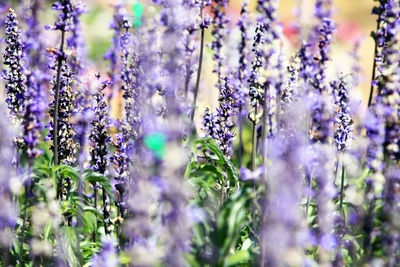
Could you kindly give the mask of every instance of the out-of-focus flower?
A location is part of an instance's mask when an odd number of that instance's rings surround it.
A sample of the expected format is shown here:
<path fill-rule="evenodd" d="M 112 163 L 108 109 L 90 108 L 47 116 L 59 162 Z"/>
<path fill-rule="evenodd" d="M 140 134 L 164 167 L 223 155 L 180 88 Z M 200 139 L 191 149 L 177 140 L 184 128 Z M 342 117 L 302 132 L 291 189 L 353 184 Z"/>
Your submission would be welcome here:
<path fill-rule="evenodd" d="M 2 119 L 0 121 L 0 174 L 0 200 L 3 206 L 0 210 L 0 250 L 4 249 L 6 252 L 11 246 L 13 241 L 14 235 L 12 230 L 15 226 L 17 221 L 17 213 L 15 204 L 12 198 L 12 194 L 18 193 L 17 189 L 22 187 L 22 183 L 17 177 L 16 172 L 9 172 L 14 169 L 12 161 L 13 157 L 13 147 L 12 147 L 14 135 L 14 128 L 7 118 L 6 110 L 3 105 L 0 105 L 0 114 Z"/>
<path fill-rule="evenodd" d="M 101 241 L 102 243 L 102 250 L 92 258 L 92 266 L 97 267 L 115 267 L 120 266 L 117 250 L 115 243 L 116 241 L 110 236 L 103 236 Z"/>
<path fill-rule="evenodd" d="M 27 95 L 27 99 L 28 99 L 23 120 L 23 126 L 24 150 L 30 160 L 32 160 L 40 155 L 41 151 L 37 147 L 40 142 L 41 137 L 41 133 L 40 133 L 43 128 L 43 123 L 45 107 L 44 96 L 42 89 L 35 79 L 36 78 L 35 73 L 30 73 L 27 77 L 27 86 L 28 90 Z"/>

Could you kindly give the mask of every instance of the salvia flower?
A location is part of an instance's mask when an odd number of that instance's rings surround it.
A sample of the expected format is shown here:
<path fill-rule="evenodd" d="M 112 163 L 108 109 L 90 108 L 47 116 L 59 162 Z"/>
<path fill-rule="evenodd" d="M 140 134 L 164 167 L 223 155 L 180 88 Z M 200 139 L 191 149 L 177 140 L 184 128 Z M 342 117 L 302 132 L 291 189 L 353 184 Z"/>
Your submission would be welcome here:
<path fill-rule="evenodd" d="M 76 130 L 71 120 L 73 113 L 77 106 L 76 100 L 77 98 L 77 92 L 72 91 L 75 78 L 68 66 L 64 65 L 62 69 L 61 82 L 59 110 L 58 131 L 59 140 L 58 145 L 60 162 L 66 164 L 74 164 L 76 161 L 76 154 L 79 148 L 78 144 L 73 140 L 76 134 Z M 53 119 L 47 127 L 49 128 L 49 133 L 46 140 L 53 140 L 53 132 L 54 130 Z M 55 105 L 54 99 L 50 104 L 49 116 L 53 117 Z M 52 84 L 56 84 L 54 80 Z M 54 90 L 52 92 L 54 95 Z"/>
<path fill-rule="evenodd" d="M 215 114 L 212 112 L 207 108 L 206 109 L 203 116 L 203 130 L 205 133 L 207 137 L 211 137 L 215 139 L 217 138 L 217 130 Z"/>
<path fill-rule="evenodd" d="M 54 25 L 48 25 L 47 24 L 46 29 L 51 30 L 59 30 L 63 32 L 71 31 L 73 28 L 73 5 L 70 0 L 61 0 L 56 2 L 52 5 L 51 9 L 60 11 L 60 12 Z"/>
<path fill-rule="evenodd" d="M 120 4 L 114 5 L 114 15 L 112 23 L 110 24 L 110 28 L 114 31 L 114 35 L 112 40 L 112 44 L 104 56 L 104 59 L 110 60 L 110 71 L 109 75 L 110 77 L 114 95 L 117 92 L 120 80 L 120 74 L 118 72 L 120 65 L 121 42 L 126 44 L 129 37 L 128 29 L 131 28 L 130 20 L 126 12 L 126 9 Z M 126 70 L 121 70 L 121 75 L 128 70 L 124 69 Z M 127 60 L 126 55 L 123 55 L 122 58 Z M 127 46 L 125 45 L 125 52 L 128 50 Z"/>
<path fill-rule="evenodd" d="M 15 227 L 17 220 L 17 213 L 15 204 L 12 198 L 13 194 L 19 192 L 14 192 L 18 187 L 22 188 L 22 184 L 15 173 L 9 173 L 13 168 L 13 162 L 12 164 L 13 154 L 12 142 L 15 133 L 12 125 L 7 118 L 7 114 L 4 105 L 0 105 L 0 113 L 2 118 L 0 121 L 0 163 L 0 200 L 3 206 L 0 210 L 0 250 L 6 252 L 11 246 L 13 241 L 14 235 L 11 229 Z"/>
<path fill-rule="evenodd" d="M 248 47 L 249 39 L 247 31 L 247 23 L 246 21 L 248 17 L 248 12 L 247 8 L 248 2 L 244 2 L 242 6 L 241 12 L 241 16 L 237 24 L 240 29 L 241 37 L 239 47 L 239 64 L 237 74 L 238 83 L 239 87 L 239 108 L 242 112 L 246 107 L 247 97 L 247 93 L 245 89 L 248 80 L 249 70 L 249 54 Z"/>
<path fill-rule="evenodd" d="M 234 78 L 232 74 L 223 78 L 223 84 L 221 88 L 219 99 L 218 98 L 219 104 L 217 108 L 217 112 L 215 120 L 215 125 L 217 126 L 217 130 L 216 134 L 218 143 L 221 150 L 224 154 L 228 156 L 232 143 L 232 139 L 236 134 L 233 130 L 234 124 L 232 120 L 235 114 L 237 114 L 237 101 L 238 97 L 237 90 L 234 83 Z"/>
<path fill-rule="evenodd" d="M 128 145 L 129 145 L 124 136 L 123 133 L 117 133 L 113 135 L 112 143 L 115 148 L 115 150 L 111 158 L 112 163 L 116 173 L 115 179 L 116 181 L 115 185 L 116 197 L 116 204 L 118 208 L 119 214 L 123 219 L 127 209 L 126 199 L 127 197 L 127 189 L 129 170 Z"/>
<path fill-rule="evenodd" d="M 385 21 L 387 33 L 385 37 L 385 44 L 381 51 L 382 55 L 382 63 L 378 68 L 379 74 L 377 78 L 378 96 L 379 100 L 376 100 L 384 105 L 385 133 L 385 140 L 384 147 L 385 157 L 389 157 L 395 160 L 400 158 L 399 139 L 400 127 L 399 118 L 400 120 L 400 111 L 399 106 L 400 90 L 398 89 L 400 84 L 400 51 L 399 47 L 400 41 L 398 34 L 400 31 L 400 3 L 390 1 L 385 8 L 389 8 L 388 12 L 388 16 Z"/>
<path fill-rule="evenodd" d="M 295 56 L 290 59 L 290 63 L 287 67 L 288 78 L 287 82 L 283 88 L 281 95 L 281 99 L 282 103 L 283 106 L 290 105 L 291 102 L 298 96 L 299 92 L 298 84 L 300 76 L 300 58 L 297 56 Z"/>
<path fill-rule="evenodd" d="M 35 80 L 38 85 L 43 86 L 47 85 L 50 79 L 47 73 L 47 57 L 45 52 L 46 46 L 45 39 L 43 35 L 44 31 L 43 27 L 40 23 L 39 18 L 39 13 L 41 6 L 41 1 L 28 1 L 31 2 L 24 11 L 25 15 L 25 22 L 29 29 L 29 30 L 24 31 L 25 47 L 25 57 L 27 64 L 27 69 L 35 72 Z"/>
<path fill-rule="evenodd" d="M 102 250 L 92 258 L 92 266 L 97 267 L 115 267 L 120 266 L 120 263 L 118 258 L 117 249 L 115 244 L 115 240 L 110 236 L 103 236 L 101 241 L 102 243 Z"/>
<path fill-rule="evenodd" d="M 336 117 L 335 120 L 336 130 L 334 135 L 334 139 L 338 150 L 341 151 L 347 148 L 350 143 L 352 138 L 353 126 L 352 115 L 351 115 L 348 91 L 348 82 L 346 76 L 341 76 L 338 80 L 331 82 L 331 86 L 335 97 L 335 103 L 337 107 Z"/>
<path fill-rule="evenodd" d="M 222 74 L 222 70 L 224 59 L 222 52 L 222 48 L 224 44 L 226 26 L 229 21 L 226 16 L 226 12 L 229 0 L 217 0 L 211 7 L 211 11 L 213 15 L 212 26 L 213 24 L 212 36 L 213 34 L 214 39 L 211 45 L 214 55 L 213 57 L 216 64 L 213 71 L 217 74 L 218 78 L 218 82 L 217 87 L 221 86 Z"/>
<path fill-rule="evenodd" d="M 26 103 L 26 81 L 25 70 L 23 62 L 23 50 L 24 46 L 21 38 L 21 34 L 14 10 L 10 9 L 5 25 L 6 42 L 7 46 L 4 55 L 4 65 L 8 66 L 9 70 L 4 73 L 5 85 L 7 92 L 7 96 L 6 101 L 13 116 L 21 117 Z"/>
<path fill-rule="evenodd" d="M 305 105 L 300 101 L 293 101 L 293 105 L 289 106 L 284 114 L 282 119 L 286 122 L 285 129 L 287 130 L 269 142 L 271 166 L 269 167 L 268 192 L 262 205 L 264 217 L 266 222 L 262 230 L 261 235 L 264 249 L 266 266 L 291 266 L 302 265 L 304 258 L 302 251 L 310 238 L 306 227 L 307 225 L 304 214 L 298 207 L 301 201 L 304 188 L 303 182 L 295 177 L 301 176 L 301 170 L 297 167 L 302 164 L 302 160 L 305 156 L 304 149 L 306 141 L 303 135 L 299 134 L 303 128 L 301 116 L 305 109 Z M 299 255 L 291 257 L 292 253 Z"/>
<path fill-rule="evenodd" d="M 95 102 L 92 108 L 95 114 L 94 118 L 91 122 L 91 126 L 92 130 L 89 138 L 93 145 L 94 146 L 90 149 L 91 161 L 91 165 L 93 170 L 104 174 L 106 170 L 107 166 L 107 155 L 109 154 L 108 147 L 111 141 L 109 130 L 111 123 L 108 113 L 109 112 L 108 105 L 104 98 L 104 94 L 101 89 L 94 96 Z"/>
<path fill-rule="evenodd" d="M 44 112 L 46 107 L 44 103 L 44 95 L 42 89 L 35 79 L 36 77 L 35 73 L 31 73 L 27 75 L 27 86 L 28 90 L 27 95 L 28 100 L 27 103 L 23 120 L 23 127 L 24 149 L 27 155 L 31 160 L 40 155 L 41 151 L 36 147 L 40 143 L 41 135 L 41 131 L 43 127 Z"/>
<path fill-rule="evenodd" d="M 81 31 L 82 31 L 80 23 L 80 16 L 86 12 L 85 8 L 81 2 L 76 3 L 78 4 L 73 5 L 71 12 L 72 20 L 70 27 L 71 34 L 67 40 L 67 45 L 71 51 L 71 55 L 68 56 L 69 64 L 71 68 L 74 72 L 79 72 L 82 68 L 82 60 L 84 57 L 84 42 L 83 37 Z"/>

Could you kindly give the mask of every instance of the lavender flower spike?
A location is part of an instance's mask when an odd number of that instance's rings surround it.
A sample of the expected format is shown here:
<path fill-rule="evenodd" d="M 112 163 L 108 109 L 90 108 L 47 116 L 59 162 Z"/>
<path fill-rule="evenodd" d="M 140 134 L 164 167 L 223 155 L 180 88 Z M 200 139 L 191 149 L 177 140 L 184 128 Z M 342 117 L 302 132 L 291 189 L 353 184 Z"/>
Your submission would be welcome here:
<path fill-rule="evenodd" d="M 2 207 L 0 210 L 0 252 L 9 253 L 9 248 L 11 247 L 14 237 L 12 230 L 15 226 L 17 222 L 17 213 L 14 201 L 12 199 L 12 195 L 19 192 L 13 190 L 23 187 L 19 180 L 14 173 L 10 175 L 10 172 L 13 168 L 12 159 L 13 152 L 12 143 L 14 134 L 12 124 L 8 121 L 4 105 L 0 105 L 0 114 L 2 119 L 0 121 L 0 148 L 1 146 L 0 155 L 0 202 L 2 203 Z"/>
<path fill-rule="evenodd" d="M 342 76 L 336 81 L 331 82 L 331 86 L 335 97 L 335 102 L 338 109 L 336 113 L 335 123 L 336 127 L 335 135 L 334 136 L 336 145 L 338 150 L 342 151 L 348 147 L 352 139 L 353 125 L 352 117 L 351 115 L 348 91 L 348 84 L 346 76 Z"/>
<path fill-rule="evenodd" d="M 5 24 L 5 30 L 7 46 L 4 55 L 4 65 L 8 65 L 9 70 L 5 72 L 4 78 L 6 82 L 5 85 L 7 92 L 7 96 L 6 101 L 10 110 L 12 115 L 21 118 L 23 110 L 25 106 L 27 88 L 25 84 L 26 80 L 24 72 L 25 71 L 23 61 L 23 50 L 24 46 L 21 40 L 21 33 L 16 19 L 16 15 L 13 9 L 10 9 Z"/>
<path fill-rule="evenodd" d="M 26 154 L 31 161 L 36 157 L 37 157 L 42 153 L 37 147 L 40 142 L 41 135 L 40 133 L 43 128 L 44 110 L 45 112 L 44 95 L 42 89 L 36 80 L 36 73 L 30 73 L 27 77 L 27 81 L 28 93 L 27 95 L 28 99 L 23 122 L 24 142 L 25 144 L 24 149 Z"/>

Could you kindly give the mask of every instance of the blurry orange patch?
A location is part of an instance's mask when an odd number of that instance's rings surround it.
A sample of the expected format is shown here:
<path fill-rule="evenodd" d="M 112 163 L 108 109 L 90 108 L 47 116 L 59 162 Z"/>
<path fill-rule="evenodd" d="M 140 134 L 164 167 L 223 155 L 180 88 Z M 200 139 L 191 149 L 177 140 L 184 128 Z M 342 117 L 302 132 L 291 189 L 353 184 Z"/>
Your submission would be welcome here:
<path fill-rule="evenodd" d="M 341 21 L 337 26 L 337 37 L 340 41 L 348 43 L 354 43 L 365 35 L 364 31 L 363 30 L 358 23 L 348 20 L 350 21 Z"/>
<path fill-rule="evenodd" d="M 298 33 L 299 35 L 298 27 L 292 22 L 288 23 L 284 23 L 283 26 L 283 33 L 285 37 L 289 40 L 292 45 L 294 45 L 297 43 L 298 39 Z"/>

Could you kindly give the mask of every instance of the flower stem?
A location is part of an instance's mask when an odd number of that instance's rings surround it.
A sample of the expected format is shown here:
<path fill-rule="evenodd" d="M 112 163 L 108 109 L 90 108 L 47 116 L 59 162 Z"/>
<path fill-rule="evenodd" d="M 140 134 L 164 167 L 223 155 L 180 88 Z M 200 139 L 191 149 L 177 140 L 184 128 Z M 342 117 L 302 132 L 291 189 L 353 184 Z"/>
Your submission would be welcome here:
<path fill-rule="evenodd" d="M 97 197 L 98 193 L 97 182 L 95 182 L 93 186 L 94 186 L 94 207 L 97 212 L 97 201 L 98 195 Z M 93 235 L 93 240 L 96 244 L 97 240 L 97 229 L 95 229 Z"/>
<path fill-rule="evenodd" d="M 257 111 L 258 109 L 256 104 L 255 108 L 254 119 L 253 123 L 253 127 L 252 146 L 252 163 L 251 170 L 254 171 L 255 171 L 256 167 L 256 159 L 257 141 L 257 121 L 256 123 L 257 117 L 256 119 L 257 113 Z"/>
<path fill-rule="evenodd" d="M 266 122 L 268 118 L 268 96 L 267 98 L 268 90 L 268 86 L 270 85 L 266 84 L 264 89 L 264 93 L 263 112 L 262 131 L 262 141 L 261 145 L 262 155 L 262 173 L 263 183 L 266 183 L 266 170 L 267 150 L 267 128 L 266 130 L 267 124 Z"/>
<path fill-rule="evenodd" d="M 342 213 L 343 217 L 344 220 L 343 200 L 344 196 L 343 193 L 344 195 L 344 180 L 345 168 L 343 164 L 342 166 L 342 171 L 341 180 L 340 197 L 340 209 Z"/>
<path fill-rule="evenodd" d="M 312 183 L 312 171 L 308 170 L 306 174 L 306 178 L 308 178 L 309 187 L 308 190 L 309 190 L 307 195 L 306 212 L 306 216 L 308 216 L 308 213 L 311 199 Z"/>
<path fill-rule="evenodd" d="M 338 173 L 341 162 L 341 157 L 342 159 L 341 155 L 342 155 L 341 151 L 339 151 L 336 163 L 335 170 L 334 178 L 334 182 L 336 185 L 337 177 Z"/>
<path fill-rule="evenodd" d="M 107 206 L 107 202 L 106 191 L 103 187 L 102 191 L 103 207 L 103 217 L 104 215 L 103 219 L 105 234 L 108 235 L 109 233 L 107 227 L 106 219 L 108 218 Z"/>
<path fill-rule="evenodd" d="M 185 100 L 186 102 L 188 94 L 189 90 L 190 76 L 190 66 L 192 62 L 191 63 L 191 58 L 190 56 L 187 60 L 186 65 L 185 83 L 184 95 Z M 187 46 L 189 46 L 190 40 L 190 33 L 189 35 L 188 33 L 186 43 L 187 41 Z"/>
<path fill-rule="evenodd" d="M 373 67 L 372 72 L 371 82 L 370 91 L 368 102 L 368 107 L 371 105 L 373 96 L 374 87 L 374 83 L 376 76 L 376 58 L 378 51 L 378 44 L 377 40 L 375 40 L 374 57 Z M 379 29 L 380 21 L 378 21 L 377 26 L 377 30 Z"/>
<path fill-rule="evenodd" d="M 239 127 L 239 146 L 238 150 L 239 150 L 238 158 L 239 170 L 242 166 L 242 162 L 243 146 L 243 121 L 242 110 L 243 108 L 241 103 L 239 106 L 238 127 Z"/>
<path fill-rule="evenodd" d="M 30 189 L 31 170 L 32 164 L 32 160 L 29 161 L 27 182 L 25 186 L 25 198 L 24 202 L 23 221 L 21 231 L 20 247 L 19 262 L 20 266 L 23 266 L 22 262 L 23 258 L 23 251 L 24 251 L 23 247 L 25 240 L 25 234 L 27 218 L 27 209 L 29 197 L 29 195 L 28 193 Z"/>
<path fill-rule="evenodd" d="M 60 95 L 60 86 L 61 72 L 62 64 L 64 60 L 63 52 L 64 48 L 65 32 L 65 30 L 62 30 L 61 41 L 59 53 L 60 53 L 57 58 L 58 62 L 57 69 L 56 83 L 55 102 L 54 119 L 53 126 L 54 124 L 53 134 L 54 160 L 54 164 L 57 165 L 59 164 L 58 145 L 58 122 Z"/>
<path fill-rule="evenodd" d="M 194 90 L 194 96 L 192 106 L 191 119 L 192 124 L 193 122 L 195 113 L 195 109 L 197 100 L 200 82 L 201 73 L 202 67 L 203 58 L 204 48 L 204 27 L 201 27 L 200 47 L 200 52 L 198 66 L 196 82 Z M 203 19 L 203 4 L 200 9 L 200 17 L 202 21 Z"/>

